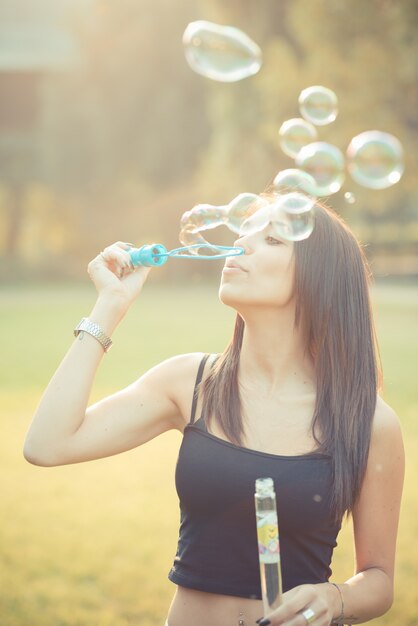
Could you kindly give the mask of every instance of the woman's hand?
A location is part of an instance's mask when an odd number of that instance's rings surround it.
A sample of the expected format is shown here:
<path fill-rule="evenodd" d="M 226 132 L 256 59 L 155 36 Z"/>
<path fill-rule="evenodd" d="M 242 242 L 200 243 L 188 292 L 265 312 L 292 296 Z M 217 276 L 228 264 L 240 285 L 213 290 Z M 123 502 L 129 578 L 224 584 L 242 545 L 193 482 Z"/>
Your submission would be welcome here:
<path fill-rule="evenodd" d="M 308 584 L 298 586 L 284 593 L 282 603 L 279 608 L 268 614 L 258 621 L 259 626 L 311 626 L 330 626 L 334 617 L 340 614 L 340 599 L 338 591 L 334 586 L 328 583 L 321 584 Z"/>
<path fill-rule="evenodd" d="M 128 250 L 133 247 L 131 244 L 119 241 L 107 247 L 94 258 L 88 265 L 88 273 L 95 286 L 100 297 L 107 296 L 116 301 L 119 299 L 122 305 L 128 308 L 138 296 L 151 268 L 142 266 L 135 268 L 132 263 Z"/>

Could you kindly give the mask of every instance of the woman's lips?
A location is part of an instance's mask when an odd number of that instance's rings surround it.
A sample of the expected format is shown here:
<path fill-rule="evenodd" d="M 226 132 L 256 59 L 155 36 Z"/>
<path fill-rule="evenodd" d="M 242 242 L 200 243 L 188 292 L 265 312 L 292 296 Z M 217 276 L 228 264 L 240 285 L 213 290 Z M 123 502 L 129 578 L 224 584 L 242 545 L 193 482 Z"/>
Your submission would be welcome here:
<path fill-rule="evenodd" d="M 232 273 L 247 272 L 240 265 L 234 262 L 226 262 L 225 265 L 223 269 L 223 273 Z"/>

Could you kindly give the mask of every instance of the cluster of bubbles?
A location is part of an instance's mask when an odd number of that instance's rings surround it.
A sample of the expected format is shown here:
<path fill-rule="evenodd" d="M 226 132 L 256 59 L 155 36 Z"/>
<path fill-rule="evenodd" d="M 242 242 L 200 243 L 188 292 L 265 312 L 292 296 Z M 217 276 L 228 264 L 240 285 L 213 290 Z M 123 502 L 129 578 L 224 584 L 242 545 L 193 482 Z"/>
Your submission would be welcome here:
<path fill-rule="evenodd" d="M 204 231 L 224 225 L 233 232 L 242 236 L 252 234 L 264 229 L 270 224 L 277 236 L 289 241 L 298 241 L 307 238 L 312 232 L 314 225 L 314 214 L 312 210 L 316 199 L 297 190 L 287 193 L 256 194 L 248 193 L 242 193 L 237 196 L 227 205 L 219 206 L 204 204 L 200 204 L 183 214 L 181 221 L 180 241 L 185 245 L 199 244 L 208 244 L 200 233 Z M 198 254 L 197 250 L 191 252 Z"/>
<path fill-rule="evenodd" d="M 268 194 L 241 193 L 227 205 L 219 206 L 200 204 L 184 214 L 181 220 L 180 241 L 185 245 L 207 243 L 200 233 L 223 224 L 236 233 L 244 235 L 261 230 L 270 223 L 279 236 L 290 241 L 303 240 L 311 234 L 314 226 L 314 207 L 316 198 L 330 195 L 339 191 L 344 183 L 346 169 L 357 184 L 372 189 L 384 189 L 398 182 L 403 174 L 403 149 L 397 138 L 388 133 L 376 130 L 365 131 L 352 139 L 345 154 L 336 145 L 318 140 L 317 128 L 332 123 L 338 116 L 338 98 L 331 89 L 316 85 L 302 90 L 298 100 L 300 116 L 287 120 L 279 128 L 279 145 L 284 153 L 294 159 L 295 167 L 280 171 L 274 179 Z M 232 82 L 244 79 L 258 72 L 262 63 L 262 53 L 257 44 L 244 32 L 234 27 L 217 25 L 206 21 L 197 21 L 189 24 L 184 32 L 183 41 L 186 59 L 194 71 L 210 79 L 225 82 Z M 346 203 L 353 204 L 356 200 L 353 193 L 347 191 L 344 195 Z"/>
<path fill-rule="evenodd" d="M 294 158 L 296 168 L 311 175 L 315 183 L 307 191 L 318 197 L 330 195 L 339 191 L 344 183 L 346 168 L 354 181 L 362 186 L 373 189 L 383 189 L 389 187 L 399 181 L 403 172 L 403 149 L 397 138 L 388 133 L 376 130 L 365 131 L 352 139 L 344 155 L 340 148 L 330 143 L 318 140 L 316 127 L 331 123 L 336 119 L 338 112 L 338 101 L 334 91 L 322 86 L 312 86 L 303 90 L 299 97 L 299 108 L 302 118 L 293 118 L 284 122 L 279 129 L 279 144 L 284 153 Z M 347 203 L 355 201 L 354 194 L 345 194 Z"/>

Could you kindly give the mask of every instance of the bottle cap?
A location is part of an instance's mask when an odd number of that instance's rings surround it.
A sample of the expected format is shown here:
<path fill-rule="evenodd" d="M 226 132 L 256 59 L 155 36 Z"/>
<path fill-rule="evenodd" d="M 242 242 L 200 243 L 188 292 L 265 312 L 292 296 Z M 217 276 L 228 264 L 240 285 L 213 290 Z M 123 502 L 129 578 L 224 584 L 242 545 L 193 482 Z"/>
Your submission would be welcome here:
<path fill-rule="evenodd" d="M 255 485 L 256 493 L 259 495 L 274 495 L 274 483 L 272 478 L 266 477 L 268 478 L 262 478 L 256 479 Z"/>

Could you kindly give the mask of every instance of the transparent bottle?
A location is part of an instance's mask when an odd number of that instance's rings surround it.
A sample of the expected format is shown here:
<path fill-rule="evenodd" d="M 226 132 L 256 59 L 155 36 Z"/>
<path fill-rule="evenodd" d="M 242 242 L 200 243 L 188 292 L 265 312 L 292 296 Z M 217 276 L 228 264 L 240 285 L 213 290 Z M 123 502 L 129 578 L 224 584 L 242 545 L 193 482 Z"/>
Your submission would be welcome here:
<path fill-rule="evenodd" d="M 260 568 L 262 597 L 264 606 L 264 614 L 266 614 L 279 606 L 282 598 L 282 581 L 280 563 L 280 552 L 278 522 L 273 478 L 258 478 L 255 484 L 255 505 Z"/>

